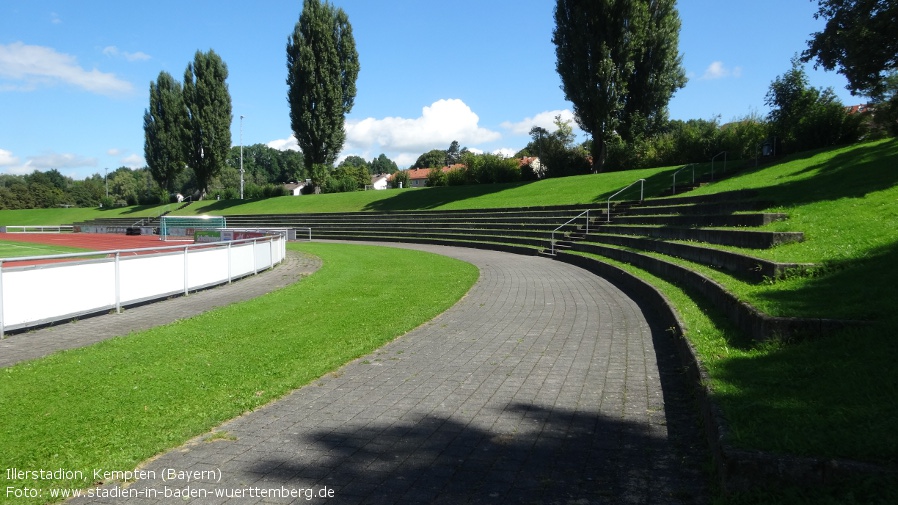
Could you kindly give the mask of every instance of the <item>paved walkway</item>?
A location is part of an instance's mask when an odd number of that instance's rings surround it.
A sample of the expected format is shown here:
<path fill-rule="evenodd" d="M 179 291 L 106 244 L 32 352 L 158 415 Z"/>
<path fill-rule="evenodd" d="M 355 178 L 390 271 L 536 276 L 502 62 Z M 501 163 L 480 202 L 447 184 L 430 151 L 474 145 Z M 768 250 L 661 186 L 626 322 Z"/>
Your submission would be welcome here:
<path fill-rule="evenodd" d="M 101 490 L 117 498 L 77 499 L 75 503 L 174 502 L 178 494 L 189 493 L 195 503 L 284 503 L 292 492 L 296 503 L 384 504 L 535 503 L 581 504 L 604 503 L 702 503 L 707 500 L 706 479 L 700 468 L 706 460 L 696 417 L 668 337 L 645 317 L 638 306 L 607 282 L 573 266 L 543 258 L 461 248 L 406 245 L 462 259 L 478 266 L 482 276 L 467 296 L 447 312 L 384 347 L 264 407 L 226 423 L 209 433 L 141 465 L 148 475 L 125 487 L 109 483 Z"/>

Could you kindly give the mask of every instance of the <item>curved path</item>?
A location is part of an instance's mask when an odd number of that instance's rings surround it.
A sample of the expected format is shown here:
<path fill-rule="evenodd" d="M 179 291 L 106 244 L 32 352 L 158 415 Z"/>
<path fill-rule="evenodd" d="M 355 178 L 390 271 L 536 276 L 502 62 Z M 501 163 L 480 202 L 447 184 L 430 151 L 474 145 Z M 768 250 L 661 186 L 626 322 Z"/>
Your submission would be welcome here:
<path fill-rule="evenodd" d="M 204 503 L 280 503 L 292 492 L 297 503 L 498 503 L 647 503 L 702 503 L 707 500 L 706 477 L 700 469 L 706 460 L 696 413 L 683 383 L 670 339 L 645 316 L 639 306 L 605 281 L 571 265 L 536 257 L 454 247 L 384 244 L 437 252 L 478 265 L 482 276 L 465 298 L 445 313 L 382 348 L 286 396 L 142 465 L 149 474 L 122 489 L 112 482 L 101 490 L 114 495 L 129 494 L 133 502 L 166 502 L 165 493 L 192 492 Z M 122 503 L 118 498 L 78 499 L 75 503 Z M 372 317 L 392 317 L 394 307 Z"/>

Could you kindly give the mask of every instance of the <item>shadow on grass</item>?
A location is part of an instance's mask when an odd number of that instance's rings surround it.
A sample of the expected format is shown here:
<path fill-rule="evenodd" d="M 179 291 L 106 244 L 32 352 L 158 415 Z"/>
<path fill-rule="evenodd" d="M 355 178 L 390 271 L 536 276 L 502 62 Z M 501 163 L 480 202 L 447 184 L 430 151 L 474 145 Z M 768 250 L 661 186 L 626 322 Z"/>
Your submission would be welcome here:
<path fill-rule="evenodd" d="M 98 209 L 100 213 L 115 211 L 115 213 L 122 216 L 126 216 L 130 214 L 140 214 L 144 216 L 151 215 L 157 210 L 159 214 L 164 205 L 139 205 L 130 207 L 126 210 L 122 212 L 120 208 L 112 207 L 106 207 Z"/>
<path fill-rule="evenodd" d="M 207 214 L 225 211 L 233 207 L 242 206 L 254 201 L 256 201 L 247 199 L 243 200 L 235 199 L 230 199 L 226 200 L 219 200 L 199 201 L 192 204 L 189 208 L 193 210 L 197 214 Z"/>
<path fill-rule="evenodd" d="M 634 176 L 632 181 L 619 187 L 608 190 L 601 193 L 591 201 L 598 204 L 606 204 L 609 198 L 619 191 L 624 190 L 618 195 L 614 196 L 612 203 L 623 201 L 639 201 L 641 191 L 644 198 L 653 198 L 663 196 L 668 196 L 672 187 L 673 175 L 681 167 L 677 167 L 672 169 L 657 173 L 645 178 L 644 189 L 637 181 L 640 179 Z M 627 184 L 632 184 L 628 189 Z"/>
<path fill-rule="evenodd" d="M 898 297 L 895 293 L 895 288 L 898 284 L 898 242 L 872 250 L 863 258 L 830 262 L 817 276 L 805 279 L 800 278 L 785 285 L 795 286 L 787 289 L 776 289 L 779 284 L 774 284 L 771 290 L 758 293 L 759 298 L 769 301 L 782 308 L 781 313 L 822 317 L 868 320 L 881 318 L 894 312 L 898 306 Z M 829 311 L 821 314 L 821 307 Z"/>
<path fill-rule="evenodd" d="M 814 340 L 788 344 L 772 343 L 757 352 L 727 359 L 715 365 L 715 378 L 727 386 L 714 396 L 726 412 L 734 442 L 743 447 L 819 457 L 844 458 L 882 464 L 898 470 L 898 440 L 894 431 L 898 418 L 898 377 L 894 365 L 898 352 L 898 339 L 893 338 L 897 318 L 893 317 L 872 327 L 851 329 Z"/>
<path fill-rule="evenodd" d="M 777 203 L 793 206 L 843 198 L 861 198 L 872 192 L 888 189 L 898 184 L 898 172 L 895 168 L 895 161 L 898 156 L 898 141 L 892 141 L 858 147 L 807 167 L 791 176 L 807 176 L 801 179 L 770 185 L 760 188 L 763 198 L 772 200 Z"/>

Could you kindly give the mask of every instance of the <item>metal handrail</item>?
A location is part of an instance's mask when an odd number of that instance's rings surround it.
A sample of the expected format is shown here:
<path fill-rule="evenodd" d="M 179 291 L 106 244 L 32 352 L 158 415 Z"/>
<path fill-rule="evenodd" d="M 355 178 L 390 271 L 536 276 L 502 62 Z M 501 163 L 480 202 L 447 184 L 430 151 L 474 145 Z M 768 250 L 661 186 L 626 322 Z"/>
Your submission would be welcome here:
<path fill-rule="evenodd" d="M 695 163 L 685 165 L 685 166 L 676 171 L 673 175 L 673 179 L 672 194 L 676 194 L 676 177 L 679 172 L 686 169 L 691 167 L 692 171 L 692 184 L 695 185 Z"/>
<path fill-rule="evenodd" d="M 607 221 L 605 221 L 610 223 L 611 209 L 611 200 L 616 196 L 638 183 L 641 183 L 640 196 L 640 202 L 644 201 L 644 187 L 645 179 L 640 179 L 635 181 L 629 185 L 620 190 L 609 197 L 607 203 Z"/>
<path fill-rule="evenodd" d="M 551 254 L 555 256 L 555 240 L 554 236 L 557 231 L 578 219 L 585 214 L 586 216 L 586 227 L 585 231 L 588 235 L 589 231 L 589 209 L 572 218 L 552 231 L 551 238 Z"/>
<path fill-rule="evenodd" d="M 720 155 L 724 155 L 724 162 L 723 172 L 727 171 L 726 170 L 727 155 L 727 151 L 723 151 L 712 157 L 711 162 L 711 179 L 713 182 L 714 178 L 714 167 L 715 161 Z"/>

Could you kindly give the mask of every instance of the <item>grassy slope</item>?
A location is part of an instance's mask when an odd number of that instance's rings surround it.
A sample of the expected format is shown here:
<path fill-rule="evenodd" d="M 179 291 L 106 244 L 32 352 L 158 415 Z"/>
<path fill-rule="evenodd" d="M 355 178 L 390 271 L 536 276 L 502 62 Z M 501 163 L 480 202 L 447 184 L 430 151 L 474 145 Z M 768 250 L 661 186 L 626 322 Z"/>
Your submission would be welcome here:
<path fill-rule="evenodd" d="M 10 210 L 0 210 L 0 226 L 39 225 L 70 225 L 74 223 L 94 219 L 112 217 L 134 217 L 136 221 L 144 217 L 156 216 L 174 207 L 170 205 L 160 205 L 158 206 L 136 206 L 105 209 L 91 208 L 67 208 Z"/>
<path fill-rule="evenodd" d="M 674 168 L 661 168 L 562 178 L 529 183 L 499 184 L 453 187 L 410 189 L 283 197 L 244 203 L 237 201 L 199 202 L 172 214 L 222 214 L 312 213 L 407 210 L 448 210 L 480 208 L 527 207 L 537 206 L 594 203 L 601 206 L 610 195 L 640 178 L 646 178 L 646 195 L 658 194 L 669 186 Z M 638 199 L 639 188 L 638 184 L 623 194 L 621 198 Z"/>
<path fill-rule="evenodd" d="M 208 312 L 200 316 L 84 348 L 68 351 L 0 370 L 0 468 L 84 470 L 85 482 L 6 481 L 6 486 L 46 488 L 90 485 L 91 469 L 130 470 L 144 460 L 327 373 L 427 321 L 454 304 L 478 278 L 476 267 L 447 257 L 413 251 L 371 247 L 324 244 L 293 244 L 289 246 L 322 257 L 323 268 L 303 281 L 257 299 Z M 388 307 L 402 307 L 402 317 L 370 317 Z M 0 494 L 0 503 L 28 503 Z"/>

